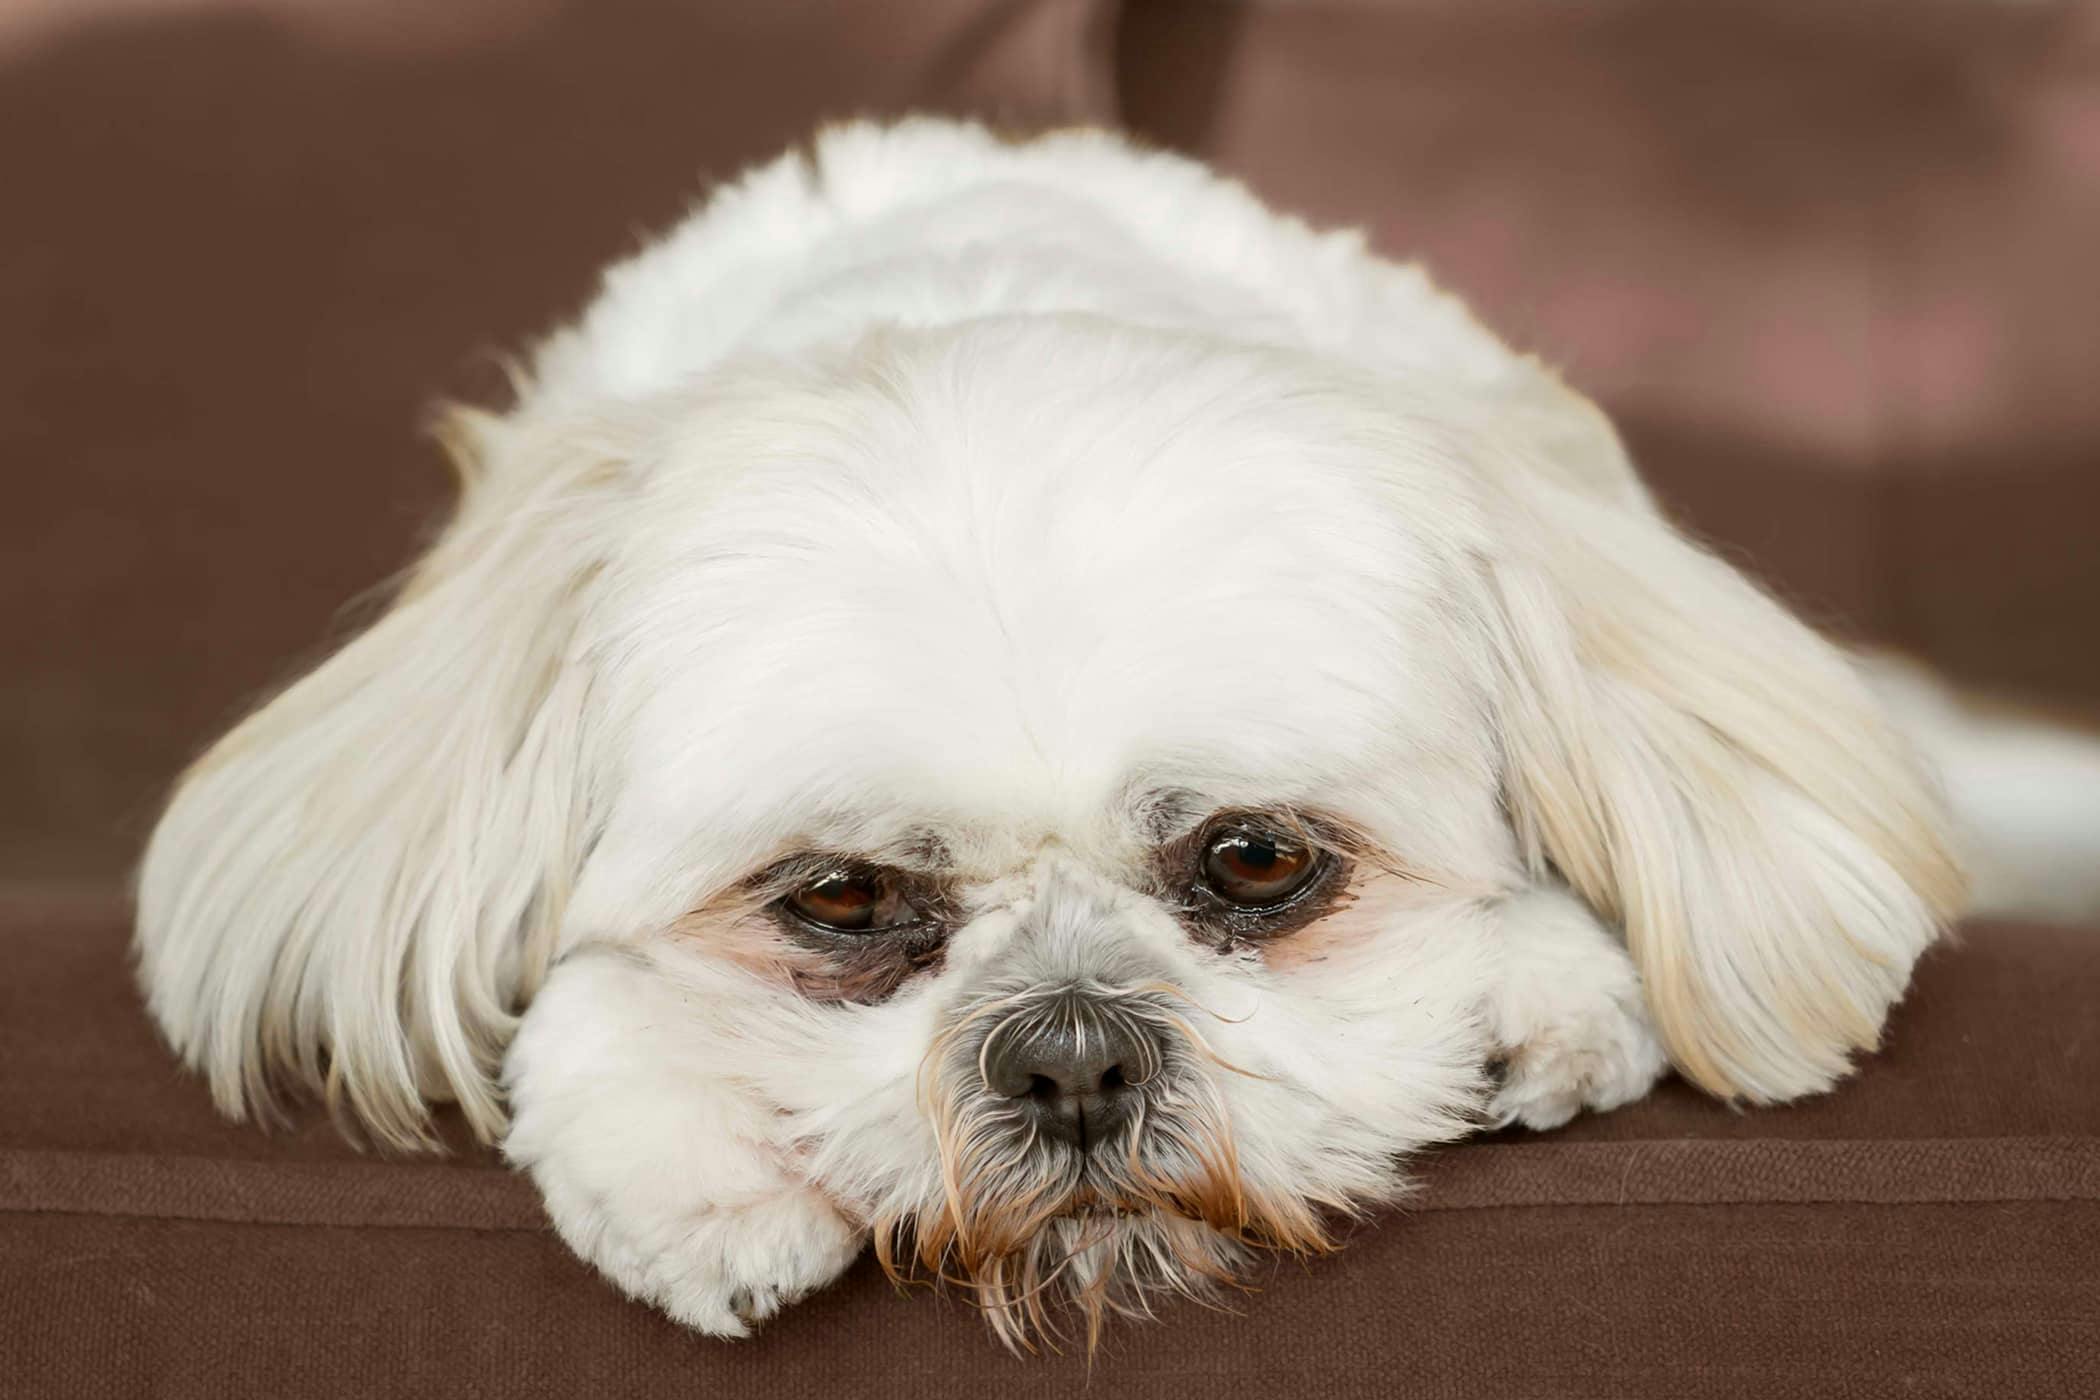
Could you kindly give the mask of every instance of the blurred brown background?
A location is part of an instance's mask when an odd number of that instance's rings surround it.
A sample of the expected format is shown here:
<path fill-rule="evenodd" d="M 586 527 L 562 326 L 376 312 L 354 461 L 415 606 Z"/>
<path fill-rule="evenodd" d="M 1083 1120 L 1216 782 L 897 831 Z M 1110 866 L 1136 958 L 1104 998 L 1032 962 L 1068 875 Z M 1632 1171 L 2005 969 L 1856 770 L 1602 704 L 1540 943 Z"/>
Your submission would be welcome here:
<path fill-rule="evenodd" d="M 1108 121 L 1223 164 L 1275 201 L 1324 221 L 1365 224 L 1385 251 L 1424 258 L 1511 340 L 1556 362 L 1614 412 L 1670 508 L 1826 626 L 1913 649 L 1964 678 L 2076 703 L 2100 687 L 2100 6 L 2085 0 L 1271 0 L 927 0 L 889 4 L 822 0 L 0 0 L 0 453 L 13 503 L 1 521 L 0 878 L 106 888 L 125 874 L 174 771 L 249 702 L 340 633 L 349 603 L 406 562 L 447 500 L 447 475 L 418 428 L 436 396 L 501 397 L 495 358 L 579 307 L 600 265 L 674 218 L 705 186 L 839 116 L 924 109 L 978 113 L 1017 125 Z"/>

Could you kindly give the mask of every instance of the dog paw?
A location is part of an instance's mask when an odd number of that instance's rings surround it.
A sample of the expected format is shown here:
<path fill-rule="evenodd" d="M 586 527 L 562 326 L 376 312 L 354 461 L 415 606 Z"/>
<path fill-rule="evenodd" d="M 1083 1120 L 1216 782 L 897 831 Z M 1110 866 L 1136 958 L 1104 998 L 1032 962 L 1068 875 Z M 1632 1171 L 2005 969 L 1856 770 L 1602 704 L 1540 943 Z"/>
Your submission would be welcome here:
<path fill-rule="evenodd" d="M 1623 947 L 1578 903 L 1566 895 L 1541 891 L 1518 901 L 1510 919 L 1506 972 L 1491 1012 L 1502 1055 L 1502 1081 L 1490 1099 L 1485 1118 L 1493 1128 L 1519 1124 L 1536 1130 L 1560 1127 L 1582 1110 L 1607 1111 L 1645 1095 L 1668 1068 L 1667 1058 L 1648 1018 L 1638 973 Z"/>
<path fill-rule="evenodd" d="M 659 1214 L 572 1193 L 544 1173 L 536 1173 L 550 1217 L 566 1242 L 628 1295 L 660 1307 L 677 1322 L 716 1337 L 741 1338 L 780 1309 L 834 1279 L 850 1264 L 862 1246 L 862 1235 L 816 1190 L 797 1185 L 765 1199 L 730 1205 L 701 1205 Z"/>

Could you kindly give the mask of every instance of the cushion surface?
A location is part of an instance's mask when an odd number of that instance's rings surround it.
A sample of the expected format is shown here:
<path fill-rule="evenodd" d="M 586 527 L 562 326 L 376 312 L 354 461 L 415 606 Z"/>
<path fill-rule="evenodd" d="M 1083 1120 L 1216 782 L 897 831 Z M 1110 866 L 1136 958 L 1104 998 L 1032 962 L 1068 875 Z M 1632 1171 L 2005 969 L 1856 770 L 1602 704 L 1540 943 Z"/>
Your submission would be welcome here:
<path fill-rule="evenodd" d="M 1738 1113 L 1671 1083 L 1641 1104 L 1546 1135 L 1507 1133 L 1425 1155 L 1413 1204 L 1362 1224 L 1336 1257 L 1264 1266 L 1251 1293 L 1165 1309 L 1160 1323 L 1116 1325 L 1090 1371 L 1083 1356 L 1007 1357 L 960 1298 L 896 1293 L 865 1258 L 839 1283 L 786 1311 L 751 1341 L 730 1345 L 694 1335 L 621 1296 L 570 1255 L 544 1222 L 531 1186 L 481 1149 L 398 1161 L 358 1155 L 316 1114 L 272 1135 L 221 1120 L 157 1040 L 130 987 L 126 909 L 103 899 L 20 896 L 0 902 L 10 975 L 0 982 L 0 1318 L 0 1393 L 44 1396 L 472 1394 L 1011 1395 L 1178 1396 L 1748 1396 L 2089 1394 L 2100 1369 L 2100 981 L 2100 946 L 2090 931 L 1980 925 L 1927 957 L 1881 1053 L 1837 1093 L 1787 1108 Z"/>

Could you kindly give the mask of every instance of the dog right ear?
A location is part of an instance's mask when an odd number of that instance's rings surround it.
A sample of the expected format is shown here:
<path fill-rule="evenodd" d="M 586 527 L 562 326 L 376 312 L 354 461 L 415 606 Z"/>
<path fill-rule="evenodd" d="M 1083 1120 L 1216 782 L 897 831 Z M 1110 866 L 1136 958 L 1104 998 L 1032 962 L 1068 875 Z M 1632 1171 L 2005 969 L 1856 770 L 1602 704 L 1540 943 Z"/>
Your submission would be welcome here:
<path fill-rule="evenodd" d="M 227 734 L 184 775 L 149 844 L 140 881 L 137 944 L 150 1009 L 183 1059 L 208 1076 L 217 1105 L 231 1116 L 268 1112 L 278 1083 L 315 1086 L 386 1145 L 412 1146 L 428 1141 L 426 1097 L 455 1098 L 480 1136 L 497 1136 L 505 1120 L 494 1077 L 519 1004 L 541 977 L 592 827 L 590 658 L 579 628 L 591 605 L 608 511 L 618 509 L 624 475 L 616 449 L 580 430 L 456 415 L 449 436 L 466 489 L 458 516 L 378 622 Z"/>

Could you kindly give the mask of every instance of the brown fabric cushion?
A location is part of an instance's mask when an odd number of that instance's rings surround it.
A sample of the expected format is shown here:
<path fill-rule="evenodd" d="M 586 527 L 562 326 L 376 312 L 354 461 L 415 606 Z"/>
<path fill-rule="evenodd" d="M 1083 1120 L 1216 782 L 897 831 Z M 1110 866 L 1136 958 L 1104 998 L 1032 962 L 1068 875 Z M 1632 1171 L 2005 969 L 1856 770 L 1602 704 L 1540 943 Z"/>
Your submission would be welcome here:
<path fill-rule="evenodd" d="M 1385 251 L 1423 259 L 1510 339 L 1556 363 L 1611 410 L 1667 503 L 1827 624 L 1916 651 L 1967 678 L 2068 699 L 2100 700 L 2100 649 L 2088 644 L 2100 605 L 2100 397 L 2089 389 L 2100 358 L 2100 177 L 2100 2 L 2000 5 L 1968 0 L 1638 0 L 1600 5 L 1531 0 L 1128 0 L 1118 54 L 1125 119 L 1140 132 L 1223 165 L 1287 208 L 1367 229 Z"/>
<path fill-rule="evenodd" d="M 395 1162 L 356 1155 L 317 1117 L 273 1136 L 220 1120 L 155 1039 L 129 986 L 125 910 L 102 899 L 0 899 L 0 1249 L 0 1392 L 42 1396 L 471 1394 L 1052 1395 L 1179 1397 L 1256 1394 L 1595 1396 L 2078 1395 L 2100 1370 L 2100 948 L 2091 931 L 1984 926 L 1929 956 L 1881 1054 L 1837 1094 L 1787 1108 L 1739 1114 L 1671 1084 L 1640 1105 L 1545 1136 L 1510 1133 L 1428 1155 L 1414 1204 L 1366 1223 L 1336 1258 L 1265 1268 L 1253 1294 L 1170 1308 L 1159 1324 L 1118 1326 L 1089 1374 L 1081 1356 L 1012 1361 L 958 1299 L 895 1295 L 865 1259 L 839 1284 L 791 1309 L 748 1344 L 692 1336 L 601 1283 L 546 1230 L 530 1186 L 479 1151 Z"/>

